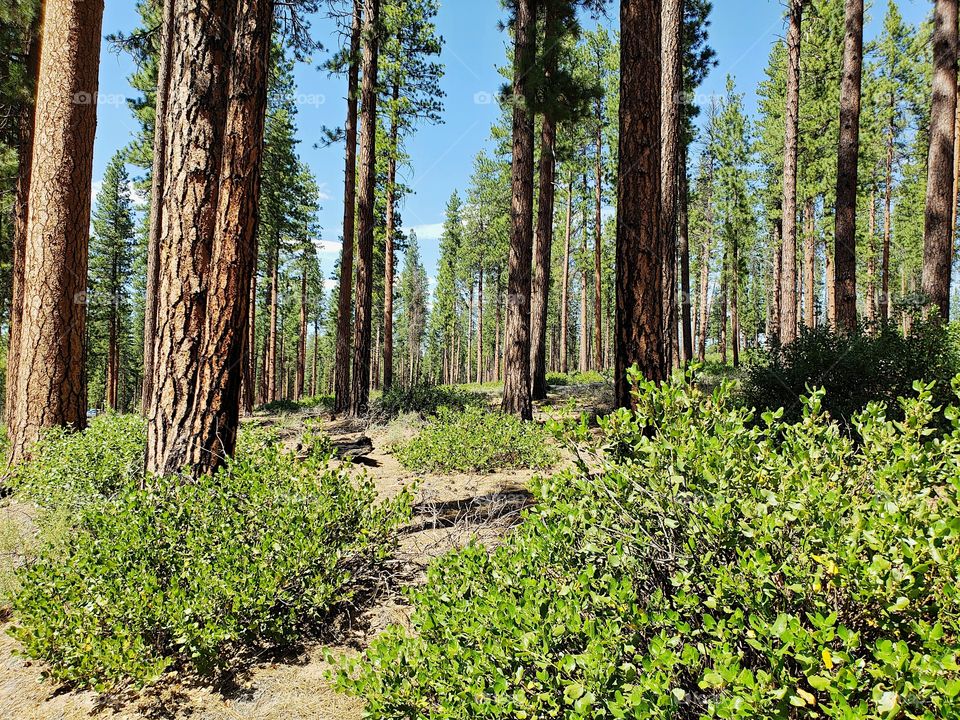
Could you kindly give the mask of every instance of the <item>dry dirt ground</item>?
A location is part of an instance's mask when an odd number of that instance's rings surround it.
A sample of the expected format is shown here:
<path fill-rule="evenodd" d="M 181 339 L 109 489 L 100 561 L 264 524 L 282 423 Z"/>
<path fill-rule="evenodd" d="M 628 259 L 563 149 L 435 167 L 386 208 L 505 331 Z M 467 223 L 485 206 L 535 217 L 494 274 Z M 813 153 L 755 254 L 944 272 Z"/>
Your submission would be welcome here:
<path fill-rule="evenodd" d="M 517 522 L 523 509 L 532 502 L 527 486 L 534 473 L 527 471 L 491 474 L 427 475 L 407 472 L 389 452 L 389 447 L 417 432 L 417 422 L 408 420 L 377 428 L 344 421 L 325 423 L 334 444 L 349 444 L 365 434 L 372 439 L 374 449 L 358 472 L 367 472 L 385 498 L 416 483 L 418 492 L 412 524 L 404 530 L 385 585 L 356 615 L 340 619 L 330 638 L 308 640 L 300 647 L 281 656 L 251 658 L 238 675 L 215 685 L 172 674 L 144 693 L 129 692 L 106 696 L 63 688 L 43 678 L 43 666 L 18 654 L 18 643 L 7 634 L 9 623 L 0 624 L 0 720 L 78 720 L 82 718 L 139 719 L 189 718 L 199 720 L 355 720 L 362 716 L 362 703 L 331 688 L 329 657 L 359 651 L 379 632 L 391 624 L 407 622 L 408 608 L 402 596 L 402 586 L 420 582 L 427 564 L 432 559 L 475 538 L 492 546 Z M 611 399 L 606 388 L 576 389 L 559 387 L 537 414 L 544 417 L 572 404 L 590 413 L 601 412 Z M 302 416 L 258 418 L 256 422 L 280 425 L 282 433 L 294 444 L 302 428 Z M 24 513 L 15 503 L 0 507 L 0 513 Z"/>

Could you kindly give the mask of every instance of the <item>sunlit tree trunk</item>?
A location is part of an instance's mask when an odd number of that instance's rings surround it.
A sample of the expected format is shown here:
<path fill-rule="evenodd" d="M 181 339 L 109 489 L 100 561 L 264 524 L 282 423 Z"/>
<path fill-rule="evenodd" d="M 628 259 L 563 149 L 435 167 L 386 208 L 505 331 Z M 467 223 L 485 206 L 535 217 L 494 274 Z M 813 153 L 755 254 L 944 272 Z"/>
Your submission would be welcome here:
<path fill-rule="evenodd" d="M 930 121 L 930 141 L 928 159 L 928 176 L 925 215 L 922 290 L 925 297 L 939 313 L 942 320 L 950 320 L 950 292 L 953 250 L 951 218 L 953 202 L 951 196 L 953 188 L 952 177 L 955 151 L 954 142 L 954 128 L 957 109 L 958 0 L 936 0 L 933 39 L 933 94 Z"/>
<path fill-rule="evenodd" d="M 804 318 L 804 325 L 808 328 L 816 328 L 816 243 L 815 220 L 815 203 L 813 198 L 807 198 L 804 209 L 803 276 L 804 302 L 805 313 Z"/>
<path fill-rule="evenodd" d="M 804 0 L 789 0 L 789 28 L 787 37 L 788 61 L 786 84 L 784 168 L 783 187 L 784 192 L 783 207 L 783 243 L 781 329 L 781 338 L 784 343 L 792 342 L 797 336 L 797 215 L 797 172 L 800 84 L 801 30 Z"/>
<path fill-rule="evenodd" d="M 572 174 L 567 184 L 567 202 L 565 224 L 565 232 L 560 309 L 560 371 L 566 375 L 568 371 L 569 302 L 570 266 L 570 254 L 572 227 L 573 182 Z"/>
<path fill-rule="evenodd" d="M 13 391 L 8 428 L 12 463 L 24 458 L 45 427 L 64 426 L 82 429 L 86 423 L 85 339 L 87 259 L 101 26 L 104 4 L 97 0 L 46 0 L 43 10 L 27 224 L 23 254 L 22 315 L 17 351 L 16 385 Z"/>
<path fill-rule="evenodd" d="M 692 309 L 690 266 L 689 227 L 689 185 L 686 166 L 686 149 L 684 145 L 681 149 L 680 172 L 680 189 L 678 213 L 680 272 L 681 312 L 682 346 L 682 361 L 687 364 L 692 362 L 694 357 L 693 344 Z"/>
<path fill-rule="evenodd" d="M 893 124 L 895 97 L 891 92 L 890 101 L 891 123 L 887 131 L 887 146 L 885 176 L 884 223 L 881 264 L 880 320 L 885 321 L 890 320 L 890 258 L 892 223 L 893 166 L 895 147 L 895 129 Z"/>
<path fill-rule="evenodd" d="M 678 344 L 677 331 L 677 241 L 679 173 L 681 148 L 680 127 L 680 114 L 683 76 L 681 39 L 683 11 L 683 0 L 662 0 L 661 46 L 662 52 L 661 155 L 661 192 L 664 277 L 664 336 L 666 340 L 666 362 L 668 367 L 676 366 L 678 359 L 675 355 L 674 346 Z"/>
<path fill-rule="evenodd" d="M 398 119 L 395 112 L 391 118 L 389 141 L 388 171 L 386 193 L 385 265 L 383 332 L 383 390 L 389 390 L 393 383 L 394 325 L 394 289 L 395 267 L 394 237 L 395 233 L 396 173 L 397 156 L 399 149 L 399 137 Z M 399 102 L 399 84 L 395 82 L 392 89 L 392 104 L 395 109 Z"/>
<path fill-rule="evenodd" d="M 626 375 L 628 368 L 635 365 L 648 380 L 663 380 L 667 373 L 663 332 L 663 243 L 660 213 L 661 195 L 660 179 L 661 63 L 660 41 L 661 7 L 659 0 L 621 0 L 621 70 L 620 87 L 619 172 L 617 196 L 616 282 L 617 298 L 615 357 L 615 404 L 622 407 L 632 406 L 631 388 Z"/>
<path fill-rule="evenodd" d="M 530 366 L 530 313 L 531 269 L 533 237 L 534 117 L 529 107 L 531 75 L 536 62 L 536 28 L 537 0 L 517 0 L 515 22 L 515 46 L 513 92 L 513 127 L 512 200 L 508 287 L 507 326 L 505 346 L 505 383 L 502 404 L 503 412 L 527 419 L 532 419 L 532 408 Z"/>

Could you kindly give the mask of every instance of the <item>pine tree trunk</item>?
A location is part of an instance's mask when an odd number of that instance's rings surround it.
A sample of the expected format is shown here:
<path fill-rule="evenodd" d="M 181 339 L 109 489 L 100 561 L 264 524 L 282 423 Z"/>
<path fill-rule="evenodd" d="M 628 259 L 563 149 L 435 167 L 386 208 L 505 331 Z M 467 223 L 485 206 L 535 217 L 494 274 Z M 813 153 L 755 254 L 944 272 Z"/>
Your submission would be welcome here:
<path fill-rule="evenodd" d="M 785 104 L 785 134 L 783 192 L 783 260 L 782 277 L 781 338 L 784 343 L 789 343 L 796 339 L 798 327 L 797 316 L 797 172 L 800 81 L 801 31 L 804 0 L 788 0 L 790 21 L 787 39 L 788 57 Z"/>
<path fill-rule="evenodd" d="M 350 366 L 352 319 L 353 268 L 356 213 L 356 170 L 359 73 L 361 37 L 361 0 L 353 0 L 353 13 L 348 70 L 347 113 L 345 124 L 345 148 L 343 241 L 340 264 L 337 327 L 335 346 L 334 375 L 335 412 L 346 412 L 350 407 L 351 378 Z"/>
<path fill-rule="evenodd" d="M 357 299 L 355 311 L 353 376 L 350 403 L 350 415 L 359 416 L 366 412 L 369 400 L 370 385 L 369 380 L 370 369 L 374 257 L 376 158 L 377 108 L 377 83 L 380 23 L 380 0 L 364 0 L 363 27 L 363 55 L 361 101 L 361 131 L 357 212 Z"/>
<path fill-rule="evenodd" d="M 266 402 L 271 403 L 277 401 L 277 389 L 276 385 L 278 377 L 277 365 L 278 361 L 278 317 L 279 295 L 279 238 L 276 237 L 274 246 L 271 250 L 270 268 L 269 323 L 267 342 L 267 360 L 265 371 L 267 378 L 267 389 Z"/>
<path fill-rule="evenodd" d="M 680 175 L 680 189 L 678 211 L 681 307 L 682 349 L 682 360 L 686 365 L 694 361 L 693 343 L 692 310 L 690 264 L 689 227 L 689 186 L 686 163 L 686 148 L 685 144 L 681 146 Z"/>
<path fill-rule="evenodd" d="M 589 345 L 588 312 L 589 305 L 588 296 L 588 282 L 585 270 L 581 275 L 580 320 L 579 355 L 579 363 L 578 368 L 579 372 L 583 373 L 589 370 Z"/>
<path fill-rule="evenodd" d="M 475 300 L 473 277 L 469 277 L 469 300 L 467 322 L 467 349 L 465 361 L 466 361 L 466 379 L 469 383 L 472 377 L 473 361 L 473 331 L 474 327 L 473 323 L 474 315 L 474 298 Z"/>
<path fill-rule="evenodd" d="M 110 310 L 108 336 L 107 386 L 106 406 L 112 411 L 116 411 L 118 406 L 119 372 L 118 323 L 118 302 L 115 292 L 110 300 Z M 117 272 L 116 263 L 114 262 L 111 269 L 111 290 L 116 291 L 119 283 Z"/>
<path fill-rule="evenodd" d="M 311 385 L 310 395 L 316 398 L 319 394 L 319 380 L 318 376 L 319 370 L 319 354 L 320 322 L 319 311 L 314 314 L 313 323 L 313 345 L 312 362 Z"/>
<path fill-rule="evenodd" d="M 712 247 L 714 226 L 713 201 L 712 195 L 713 189 L 714 159 L 711 154 L 709 158 L 707 181 L 707 191 L 705 199 L 705 220 L 706 228 L 701 245 L 700 264 L 699 321 L 699 338 L 698 361 L 702 363 L 706 361 L 706 349 L 709 321 L 709 293 L 710 259 Z"/>
<path fill-rule="evenodd" d="M 770 326 L 768 330 L 768 341 L 770 345 L 779 344 L 782 306 L 781 300 L 782 278 L 782 220 L 778 218 L 772 223 L 773 277 L 771 285 L 771 299 Z"/>
<path fill-rule="evenodd" d="M 647 380 L 664 380 L 667 373 L 663 332 L 663 242 L 660 212 L 661 194 L 660 180 L 661 60 L 661 3 L 657 0 L 621 0 L 621 73 L 620 84 L 619 171 L 617 195 L 616 282 L 617 301 L 615 355 L 615 405 L 626 408 L 632 405 L 631 387 L 626 376 L 628 368 L 635 365 Z"/>
<path fill-rule="evenodd" d="M 167 106 L 164 154 L 154 162 L 166 164 L 161 213 L 163 219 L 157 305 L 157 335 L 154 377 L 155 400 L 149 414 L 146 466 L 149 473 L 174 474 L 187 467 L 195 475 L 214 473 L 235 450 L 252 275 L 255 269 L 255 240 L 257 228 L 268 66 L 273 14 L 272 0 L 244 0 L 234 9 L 214 13 L 198 0 L 186 6 L 178 0 L 178 11 L 173 16 L 170 86 L 178 88 Z"/>
<path fill-rule="evenodd" d="M 477 384 L 481 384 L 483 379 L 483 332 L 484 318 L 483 305 L 484 301 L 483 286 L 483 279 L 482 260 L 478 274 L 478 316 L 476 346 L 476 380 Z"/>
<path fill-rule="evenodd" d="M 306 267 L 304 267 L 301 274 L 300 291 L 299 340 L 296 374 L 295 399 L 299 401 L 304 396 L 306 373 L 306 362 L 308 331 L 307 304 L 308 300 Z"/>
<path fill-rule="evenodd" d="M 835 228 L 835 304 L 837 328 L 851 332 L 857 325 L 856 242 L 856 212 L 858 189 L 858 172 L 862 74 L 864 5 L 863 0 L 845 0 L 845 34 L 842 75 Z"/>
<path fill-rule="evenodd" d="M 727 248 L 724 248 L 722 263 L 719 302 L 719 318 L 718 341 L 721 357 L 721 361 L 725 366 L 728 361 L 728 309 L 729 273 L 729 252 Z"/>
<path fill-rule="evenodd" d="M 62 425 L 82 429 L 86 424 L 85 339 L 87 259 L 101 26 L 104 3 L 97 0 L 47 0 L 43 10 L 40 62 L 38 76 L 27 226 L 23 253 L 22 318 L 17 351 L 16 385 L 12 396 L 9 433 L 12 463 L 24 458 L 45 428 Z"/>
<path fill-rule="evenodd" d="M 868 284 L 865 299 L 865 318 L 870 325 L 876 323 L 877 317 L 877 300 L 876 296 L 877 290 L 876 275 L 877 271 L 875 238 L 876 234 L 876 208 L 875 185 L 870 192 L 868 219 L 868 264 L 867 268 Z M 875 184 L 875 176 L 871 182 Z"/>
<path fill-rule="evenodd" d="M 954 154 L 954 128 L 957 106 L 958 0 L 936 0 L 933 39 L 933 95 L 930 119 L 930 140 L 928 160 L 928 176 L 925 215 L 922 292 L 944 321 L 950 319 L 950 292 L 953 249 L 953 241 L 951 224 Z"/>
<path fill-rule="evenodd" d="M 594 242 L 594 323 L 593 332 L 594 368 L 599 371 L 603 365 L 602 326 L 602 189 L 603 178 L 602 157 L 602 124 L 602 115 L 598 118 L 597 147 L 597 153 L 595 165 L 596 183 L 595 191 Z"/>
<path fill-rule="evenodd" d="M 532 248 L 533 244 L 534 118 L 529 106 L 531 77 L 536 59 L 536 32 L 537 0 L 517 0 L 516 7 L 513 95 L 512 201 L 505 350 L 505 381 L 502 407 L 503 413 L 516 415 L 524 419 L 532 419 L 530 363 L 530 308 Z"/>
<path fill-rule="evenodd" d="M 555 149 L 557 130 L 553 110 L 549 105 L 543 113 L 540 144 L 538 205 L 533 254 L 533 272 L 531 284 L 531 348 L 532 400 L 541 400 L 547 398 L 546 369 L 546 348 L 547 326 L 551 280 L 551 254 L 553 242 L 553 219 L 555 203 L 555 186 L 556 164 Z M 558 11 L 553 2 L 546 2 L 544 9 L 544 84 L 548 86 L 555 81 L 558 61 L 560 26 Z"/>
<path fill-rule="evenodd" d="M 739 246 L 738 237 L 734 234 L 731 251 L 730 293 L 731 311 L 731 333 L 733 366 L 737 369 L 740 365 L 740 326 L 739 303 Z"/>
<path fill-rule="evenodd" d="M 385 262 L 383 332 L 383 390 L 389 390 L 393 384 L 394 326 L 394 296 L 395 260 L 394 243 L 395 223 L 396 170 L 398 147 L 398 120 L 395 114 L 391 118 L 386 199 Z M 394 83 L 392 91 L 393 107 L 396 107 L 399 101 L 399 83 Z"/>
<path fill-rule="evenodd" d="M 679 360 L 674 348 L 679 346 L 677 315 L 677 262 L 678 198 L 681 145 L 680 132 L 680 117 L 683 78 L 681 37 L 682 33 L 683 0 L 662 0 L 662 85 L 661 122 L 661 193 L 664 278 L 664 336 L 666 340 L 666 367 L 676 367 Z"/>
<path fill-rule="evenodd" d="M 148 416 L 154 396 L 153 384 L 155 372 L 154 362 L 157 325 L 157 311 L 161 248 L 160 241 L 162 230 L 162 199 L 160 195 L 165 185 L 165 167 L 155 162 L 152 171 L 147 247 L 147 271 L 144 307 L 144 371 L 142 387 L 141 410 L 144 416 Z M 166 123 L 162 121 L 166 116 L 170 90 L 170 67 L 175 39 L 169 34 L 173 24 L 174 3 L 164 2 L 160 42 L 155 109 L 153 152 L 154 158 L 164 156 L 166 151 Z"/>
<path fill-rule="evenodd" d="M 893 168 L 895 145 L 895 129 L 892 120 L 887 135 L 887 148 L 885 174 L 884 229 L 881 263 L 880 319 L 885 322 L 890 319 L 890 259 L 892 224 Z M 895 106 L 895 96 L 891 93 L 890 99 L 891 117 Z"/>
<path fill-rule="evenodd" d="M 17 373 L 19 362 L 19 339 L 22 325 L 23 307 L 24 266 L 29 209 L 30 183 L 32 169 L 34 129 L 40 55 L 40 13 L 38 13 L 26 39 L 24 71 L 26 80 L 29 84 L 31 99 L 23 104 L 19 111 L 18 124 L 18 165 L 13 210 L 13 219 L 11 235 L 11 299 L 9 323 L 9 344 L 7 358 L 4 417 L 9 428 L 15 401 L 14 392 L 17 386 Z"/>
<path fill-rule="evenodd" d="M 828 327 L 832 328 L 836 328 L 836 307 L 835 302 L 836 294 L 835 283 L 834 258 L 831 249 L 825 245 L 824 249 L 825 263 L 825 286 L 826 322 Z"/>
<path fill-rule="evenodd" d="M 572 204 L 573 182 L 572 175 L 567 184 L 567 203 L 565 225 L 565 233 L 560 312 L 560 372 L 564 374 L 568 372 L 569 300 L 570 260 L 570 254 L 572 227 Z"/>
<path fill-rule="evenodd" d="M 807 198 L 804 209 L 804 240 L 803 247 L 804 251 L 803 266 L 804 306 L 805 310 L 804 321 L 805 326 L 812 329 L 816 327 L 816 244 L 815 221 L 815 204 L 813 198 Z"/>
<path fill-rule="evenodd" d="M 258 275 L 255 268 L 250 279 L 251 284 L 250 293 L 246 343 L 244 352 L 246 357 L 244 368 L 243 393 L 243 409 L 244 415 L 249 416 L 253 414 L 254 407 L 257 390 L 256 385 L 257 370 L 256 359 L 256 308 Z M 255 237 L 254 244 L 254 254 L 258 256 L 258 243 Z"/>

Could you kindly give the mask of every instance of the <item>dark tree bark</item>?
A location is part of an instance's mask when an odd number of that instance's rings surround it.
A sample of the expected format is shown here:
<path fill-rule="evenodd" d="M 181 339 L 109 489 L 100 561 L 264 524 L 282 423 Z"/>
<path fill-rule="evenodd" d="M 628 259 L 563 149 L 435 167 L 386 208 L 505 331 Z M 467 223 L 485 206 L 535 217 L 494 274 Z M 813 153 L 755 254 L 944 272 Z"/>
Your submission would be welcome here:
<path fill-rule="evenodd" d="M 164 153 L 155 158 L 155 165 L 165 164 L 164 187 L 158 198 L 162 203 L 153 401 L 148 415 L 147 472 L 172 475 L 186 468 L 194 475 L 214 473 L 235 450 L 252 277 L 254 270 L 268 65 L 273 13 L 273 0 L 243 0 L 234 8 L 210 8 L 199 0 L 166 0 L 178 3 L 168 34 L 173 38 L 169 82 L 180 91 L 170 94 L 163 122 L 166 126 Z"/>
<path fill-rule="evenodd" d="M 664 278 L 664 334 L 666 341 L 666 360 L 668 368 L 677 365 L 673 350 L 677 333 L 677 255 L 678 199 L 681 140 L 682 61 L 681 39 L 683 11 L 683 0 L 662 0 L 662 58 L 661 151 L 661 193 Z"/>
<path fill-rule="evenodd" d="M 783 242 L 782 275 L 781 340 L 787 344 L 796 339 L 798 329 L 797 276 L 797 170 L 800 82 L 801 31 L 804 0 L 789 0 L 789 28 L 787 38 L 788 62 L 786 84 L 784 169 L 783 186 Z"/>
<path fill-rule="evenodd" d="M 395 222 L 396 172 L 399 130 L 397 116 L 391 117 L 386 197 L 385 264 L 383 330 L 383 390 L 389 390 L 393 383 L 394 327 L 394 296 L 395 260 L 394 244 Z M 399 100 L 399 83 L 394 83 L 392 90 L 393 104 L 395 108 Z"/>
<path fill-rule="evenodd" d="M 769 344 L 778 344 L 780 340 L 781 312 L 782 304 L 781 300 L 782 278 L 782 220 L 778 217 L 772 224 L 771 228 L 773 253 L 773 269 L 772 273 L 770 323 L 768 330 Z"/>
<path fill-rule="evenodd" d="M 845 33 L 841 97 L 835 228 L 835 301 L 837 326 L 844 330 L 853 330 L 857 323 L 856 240 L 856 211 L 858 188 L 858 173 L 863 45 L 864 0 L 845 0 Z"/>
<path fill-rule="evenodd" d="M 661 196 L 661 140 L 660 136 L 661 106 L 660 38 L 661 4 L 658 0 L 621 0 L 621 55 L 618 201 L 617 207 L 616 276 L 617 300 L 615 354 L 615 403 L 621 407 L 631 407 L 631 388 L 626 375 L 629 367 L 636 365 L 645 378 L 656 381 L 663 380 L 667 374 L 663 332 L 663 242 L 660 212 Z"/>
<path fill-rule="evenodd" d="M 950 292 L 953 246 L 951 221 L 954 153 L 954 127 L 957 108 L 958 10 L 958 0 L 936 0 L 933 41 L 934 68 L 928 163 L 928 177 L 925 216 L 922 291 L 943 320 L 950 320 Z"/>
<path fill-rule="evenodd" d="M 803 211 L 804 223 L 803 254 L 803 267 L 804 325 L 808 328 L 816 328 L 816 304 L 815 299 L 816 269 L 815 203 L 813 198 L 808 198 Z"/>
<path fill-rule="evenodd" d="M 376 146 L 380 0 L 364 0 L 363 23 L 363 46 L 361 108 L 361 130 L 357 208 L 357 301 L 355 310 L 353 375 L 350 402 L 350 415 L 359 416 L 366 412 L 369 400 L 373 283 L 373 260 L 375 221 Z"/>
<path fill-rule="evenodd" d="M 895 104 L 895 96 L 891 93 L 890 99 L 891 113 L 891 122 L 887 130 L 887 146 L 885 174 L 884 225 L 881 260 L 880 320 L 885 321 L 890 320 L 890 257 L 892 225 L 893 169 L 895 146 L 895 131 L 893 119 L 894 115 L 892 111 Z"/>
<path fill-rule="evenodd" d="M 100 43 L 103 3 L 98 0 L 47 0 L 43 10 L 27 224 L 23 254 L 22 315 L 17 352 L 16 385 L 11 399 L 9 435 L 12 463 L 24 458 L 45 428 L 66 425 L 81 430 L 86 423 L 85 338 L 87 260 Z"/>
<path fill-rule="evenodd" d="M 353 266 L 356 216 L 356 163 L 357 141 L 358 97 L 361 34 L 361 0 L 354 0 L 348 69 L 347 112 L 345 124 L 345 149 L 343 242 L 340 265 L 336 343 L 335 348 L 334 377 L 335 411 L 346 412 L 350 406 L 350 361 L 352 321 Z"/>
<path fill-rule="evenodd" d="M 160 196 L 165 183 L 165 168 L 155 162 L 152 171 L 147 250 L 147 273 L 145 291 L 144 320 L 144 373 L 142 387 L 141 410 L 145 417 L 148 413 L 153 394 L 155 345 L 157 329 L 157 293 L 159 281 L 160 257 L 160 243 L 162 219 L 162 202 Z M 173 24 L 174 4 L 165 2 L 163 6 L 163 22 L 160 31 L 160 48 L 158 64 L 153 152 L 155 157 L 162 157 L 165 152 L 167 126 L 160 120 L 166 116 L 170 86 L 170 65 L 174 40 L 169 34 Z"/>
<path fill-rule="evenodd" d="M 530 304 L 533 233 L 534 131 L 533 111 L 529 108 L 531 73 L 535 65 L 537 0 L 516 0 L 514 73 L 512 94 L 513 120 L 511 237 L 509 258 L 508 291 L 504 369 L 505 380 L 502 408 L 504 413 L 517 415 L 524 419 L 532 419 L 530 363 Z"/>
<path fill-rule="evenodd" d="M 555 156 L 556 124 L 554 109 L 548 105 L 543 114 L 540 147 L 539 180 L 539 197 L 533 255 L 534 262 L 531 286 L 531 342 L 532 400 L 541 400 L 547 398 L 546 367 L 546 341 L 551 269 L 551 253 L 553 242 L 553 219 L 555 200 L 555 182 L 556 160 Z M 555 81 L 559 50 L 559 37 L 561 30 L 557 9 L 554 2 L 545 2 L 544 67 L 543 82 L 547 85 Z"/>

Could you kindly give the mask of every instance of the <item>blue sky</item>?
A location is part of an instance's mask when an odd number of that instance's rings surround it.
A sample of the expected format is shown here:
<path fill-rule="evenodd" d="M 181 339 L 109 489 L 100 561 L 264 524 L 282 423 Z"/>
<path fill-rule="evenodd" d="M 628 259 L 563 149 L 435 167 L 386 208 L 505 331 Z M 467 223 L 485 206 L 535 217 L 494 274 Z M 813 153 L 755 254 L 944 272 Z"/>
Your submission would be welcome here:
<path fill-rule="evenodd" d="M 411 166 L 403 170 L 403 179 L 414 191 L 401 209 L 404 225 L 417 229 L 424 259 L 431 276 L 438 256 L 440 227 L 447 199 L 454 189 L 464 191 L 471 173 L 474 156 L 489 143 L 489 129 L 499 114 L 495 102 L 489 102 L 504 81 L 495 68 L 504 62 L 507 37 L 498 25 L 505 17 L 498 0 L 443 0 L 436 23 L 446 42 L 442 59 L 446 66 L 443 87 L 446 93 L 445 124 L 421 128 L 408 144 Z M 301 155 L 312 168 L 323 192 L 321 259 L 325 273 L 330 273 L 338 253 L 342 219 L 343 146 L 315 147 L 323 127 L 336 127 L 343 123 L 345 82 L 319 69 L 326 54 L 318 53 L 313 64 L 298 65 L 297 70 Z M 762 77 L 771 46 L 783 35 L 783 0 L 715 0 L 709 42 L 717 52 L 718 64 L 701 88 L 700 95 L 723 94 L 726 76 L 732 73 L 751 113 L 756 107 L 755 89 Z M 93 179 L 99 181 L 111 156 L 128 142 L 138 127 L 124 100 L 133 94 L 127 80 L 134 68 L 129 58 L 104 43 L 100 76 L 100 101 Z M 104 35 L 135 28 L 137 19 L 131 0 L 105 0 Z M 909 22 L 920 22 L 931 9 L 931 0 L 898 0 L 902 13 Z M 313 24 L 317 39 L 330 49 L 339 41 L 331 21 L 318 17 Z M 874 3 L 866 33 L 868 40 L 878 35 L 887 0 Z M 619 4 L 611 2 L 604 24 L 615 28 Z"/>

